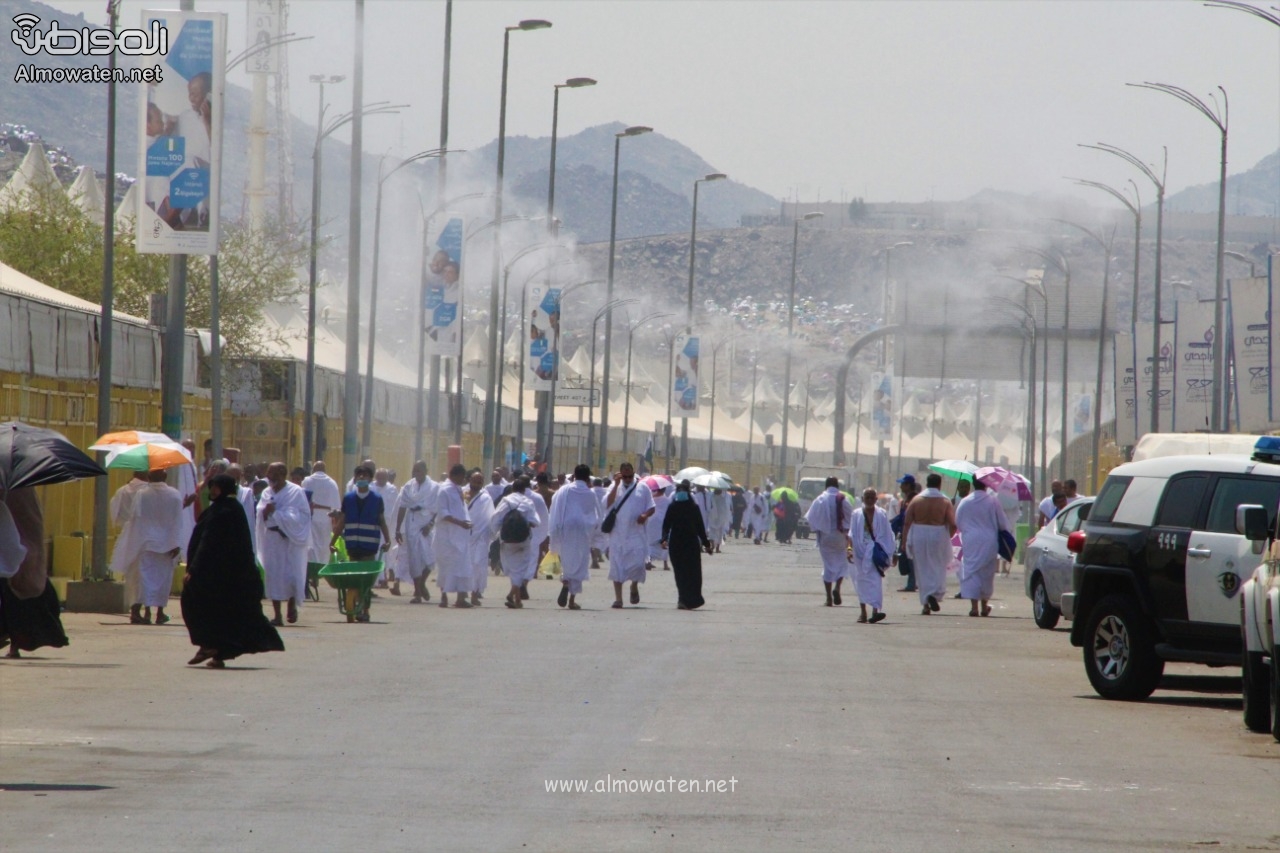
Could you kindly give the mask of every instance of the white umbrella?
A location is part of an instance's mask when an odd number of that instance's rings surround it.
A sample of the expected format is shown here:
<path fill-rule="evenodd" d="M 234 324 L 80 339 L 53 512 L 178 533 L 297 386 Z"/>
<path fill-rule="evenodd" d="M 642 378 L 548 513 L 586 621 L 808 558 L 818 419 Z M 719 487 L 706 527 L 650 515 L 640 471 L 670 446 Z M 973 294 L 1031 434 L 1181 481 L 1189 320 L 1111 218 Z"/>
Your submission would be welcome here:
<path fill-rule="evenodd" d="M 714 489 L 729 489 L 733 484 L 732 478 L 722 472 L 716 471 L 712 471 L 690 479 L 693 485 Z"/>
<path fill-rule="evenodd" d="M 676 474 L 674 478 L 675 482 L 678 483 L 687 479 L 692 482 L 695 478 L 711 473 L 707 469 L 695 466 L 691 466 L 683 469 Z"/>

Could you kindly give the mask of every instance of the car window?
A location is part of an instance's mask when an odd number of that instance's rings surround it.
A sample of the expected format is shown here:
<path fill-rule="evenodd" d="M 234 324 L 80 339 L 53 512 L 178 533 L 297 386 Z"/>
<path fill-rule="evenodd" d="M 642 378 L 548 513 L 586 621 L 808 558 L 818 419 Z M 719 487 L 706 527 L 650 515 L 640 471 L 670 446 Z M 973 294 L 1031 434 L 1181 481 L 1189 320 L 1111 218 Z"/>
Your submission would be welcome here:
<path fill-rule="evenodd" d="M 1238 506 L 1248 504 L 1258 504 L 1267 508 L 1269 529 L 1275 529 L 1277 505 L 1280 500 L 1280 479 L 1254 476 L 1221 476 L 1216 484 L 1205 529 L 1210 532 L 1235 533 L 1235 513 Z"/>
<path fill-rule="evenodd" d="M 1080 512 L 1078 507 L 1071 507 L 1061 511 L 1054 521 L 1057 531 L 1060 535 L 1065 536 L 1078 529 L 1079 523 L 1078 513 Z"/>
<path fill-rule="evenodd" d="M 1131 477 L 1117 476 L 1109 476 L 1093 505 L 1089 517 L 1092 520 L 1105 523 L 1112 521 L 1114 514 L 1132 479 Z"/>
<path fill-rule="evenodd" d="M 1197 525 L 1199 518 L 1199 510 L 1208 482 L 1208 474 L 1194 474 L 1170 479 L 1166 487 L 1159 509 L 1156 522 L 1158 526 L 1171 527 L 1192 528 Z"/>

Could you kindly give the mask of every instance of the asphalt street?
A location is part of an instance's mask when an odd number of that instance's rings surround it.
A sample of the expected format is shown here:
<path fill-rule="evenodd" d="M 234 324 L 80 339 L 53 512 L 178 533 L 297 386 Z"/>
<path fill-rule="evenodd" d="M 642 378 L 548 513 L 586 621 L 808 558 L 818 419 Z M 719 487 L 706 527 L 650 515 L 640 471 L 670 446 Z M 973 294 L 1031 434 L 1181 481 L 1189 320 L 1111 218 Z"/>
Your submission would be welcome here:
<path fill-rule="evenodd" d="M 603 571 L 593 573 L 576 613 L 555 606 L 556 582 L 537 580 L 526 610 L 504 609 L 505 580 L 492 578 L 484 607 L 460 613 L 381 594 L 370 624 L 346 624 L 328 587 L 284 633 L 287 652 L 240 658 L 221 671 L 183 666 L 193 652 L 179 618 L 167 626 L 129 626 L 126 617 L 66 614 L 71 646 L 0 663 L 0 846 L 11 851 L 262 850 L 584 850 L 1280 850 L 1280 744 L 1242 728 L 1238 671 L 1171 666 L 1163 689 L 1148 703 L 1112 703 L 1095 698 L 1064 628 L 1042 632 L 1032 622 L 1019 568 L 998 582 L 992 618 L 967 618 L 967 603 L 948 599 L 941 614 L 924 618 L 891 569 L 883 624 L 861 625 L 852 589 L 841 608 L 824 608 L 817 554 L 799 539 L 794 546 L 731 544 L 704 563 L 706 608 L 677 612 L 671 573 L 651 572 L 640 606 L 611 611 L 612 589 Z M 609 792 L 550 792 L 548 786 L 580 782 Z M 694 793 L 686 780 L 720 789 Z"/>

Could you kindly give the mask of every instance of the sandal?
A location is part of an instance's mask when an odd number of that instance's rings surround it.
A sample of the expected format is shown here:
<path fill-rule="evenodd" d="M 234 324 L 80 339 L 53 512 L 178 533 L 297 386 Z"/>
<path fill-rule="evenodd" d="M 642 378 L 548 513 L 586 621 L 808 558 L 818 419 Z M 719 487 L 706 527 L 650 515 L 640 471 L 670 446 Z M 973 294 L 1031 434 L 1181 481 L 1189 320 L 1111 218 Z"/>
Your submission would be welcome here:
<path fill-rule="evenodd" d="M 832 601 L 834 605 L 838 606 L 842 606 L 842 598 L 839 590 L 833 590 L 832 595 Z"/>
<path fill-rule="evenodd" d="M 870 623 L 877 623 L 884 620 L 886 618 L 886 614 L 882 611 L 875 611 L 868 621 Z"/>
<path fill-rule="evenodd" d="M 225 661 L 215 657 L 207 662 L 206 667 L 213 669 L 225 669 Z"/>
<path fill-rule="evenodd" d="M 858 623 L 866 623 L 868 622 L 868 618 L 864 615 L 860 615 L 858 619 L 857 620 Z"/>
<path fill-rule="evenodd" d="M 172 619 L 166 614 L 158 614 L 155 619 L 154 625 L 162 625 L 168 623 Z"/>
<path fill-rule="evenodd" d="M 992 609 L 989 605 L 982 607 L 981 614 L 982 617 L 989 617 L 992 611 Z"/>
<path fill-rule="evenodd" d="M 620 601 L 616 601 L 611 604 L 611 609 L 622 609 L 624 604 Z"/>
<path fill-rule="evenodd" d="M 270 624 L 276 627 L 283 627 L 284 623 L 283 619 L 279 615 L 270 620 Z"/>
<path fill-rule="evenodd" d="M 562 584 L 562 588 L 557 599 L 557 603 L 561 608 L 565 607 L 569 596 L 569 588 L 567 583 Z"/>
<path fill-rule="evenodd" d="M 581 606 L 574 602 L 568 604 L 568 610 L 582 610 Z"/>
<path fill-rule="evenodd" d="M 204 662 L 209 659 L 215 657 L 215 653 L 202 648 L 196 654 L 193 658 L 188 661 L 188 665 L 197 665 Z"/>
<path fill-rule="evenodd" d="M 934 612 L 940 611 L 940 605 L 935 596 L 929 595 L 926 600 L 927 607 Z"/>
<path fill-rule="evenodd" d="M 640 596 L 638 590 L 633 589 L 630 594 L 630 603 L 633 605 L 638 605 L 640 602 Z"/>

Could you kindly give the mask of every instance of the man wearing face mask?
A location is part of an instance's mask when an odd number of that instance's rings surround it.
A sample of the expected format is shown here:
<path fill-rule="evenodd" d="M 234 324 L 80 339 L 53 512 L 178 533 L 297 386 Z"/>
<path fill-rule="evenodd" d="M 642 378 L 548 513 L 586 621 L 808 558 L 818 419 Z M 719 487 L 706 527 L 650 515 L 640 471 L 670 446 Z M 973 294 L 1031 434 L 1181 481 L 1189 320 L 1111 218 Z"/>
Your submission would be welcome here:
<path fill-rule="evenodd" d="M 652 493 L 646 486 L 641 486 L 636 479 L 633 465 L 624 462 L 614 477 L 613 484 L 606 498 L 606 513 L 615 514 L 614 526 L 610 537 L 609 572 L 615 591 L 614 609 L 621 609 L 623 605 L 623 583 L 631 582 L 630 600 L 633 605 L 640 603 L 639 584 L 645 581 L 648 553 L 645 524 L 655 511 Z"/>
<path fill-rule="evenodd" d="M 374 471 L 363 464 L 356 468 L 353 482 L 354 488 L 344 498 L 342 503 L 343 519 L 340 528 L 331 538 L 331 545 L 338 535 L 344 537 L 350 560 L 354 562 L 375 560 L 381 551 L 386 551 L 391 538 L 385 519 L 385 505 L 382 497 L 371 488 Z"/>
<path fill-rule="evenodd" d="M 260 496 L 256 512 L 256 541 L 260 561 L 265 571 L 265 594 L 272 599 L 274 610 L 273 626 L 284 625 L 281 615 L 281 603 L 288 602 L 287 619 L 291 624 L 297 621 L 299 603 L 305 596 L 308 551 L 312 533 L 310 504 L 303 489 L 287 480 L 288 470 L 284 462 L 275 462 L 267 467 L 267 487 Z"/>

